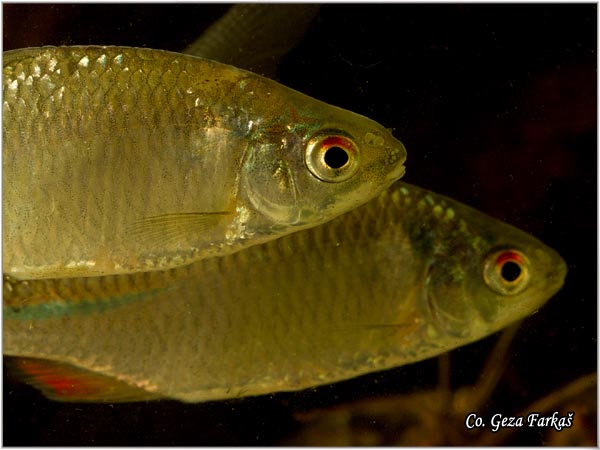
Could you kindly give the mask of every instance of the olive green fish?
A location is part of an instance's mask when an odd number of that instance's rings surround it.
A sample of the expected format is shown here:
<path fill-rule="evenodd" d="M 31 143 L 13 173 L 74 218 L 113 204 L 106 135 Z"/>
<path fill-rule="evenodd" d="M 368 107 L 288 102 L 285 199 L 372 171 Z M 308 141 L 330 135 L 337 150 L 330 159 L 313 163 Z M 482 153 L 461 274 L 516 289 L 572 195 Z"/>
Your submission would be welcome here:
<path fill-rule="evenodd" d="M 276 70 L 282 57 L 302 39 L 319 11 L 320 5 L 301 3 L 286 4 L 272 3 L 240 3 L 232 6 L 222 17 L 217 20 L 195 41 L 182 52 L 233 65 L 272 78 L 276 75 Z"/>
<path fill-rule="evenodd" d="M 162 398 L 196 402 L 303 389 L 425 359 L 484 337 L 536 311 L 562 286 L 566 272 L 565 263 L 555 251 L 523 232 L 450 199 L 400 182 L 372 201 L 325 224 L 223 257 L 209 258 L 187 266 L 168 271 L 73 279 L 22 281 L 4 278 L 4 354 L 19 357 L 14 361 L 27 381 L 41 388 L 50 398 L 74 401 L 121 401 Z"/>
<path fill-rule="evenodd" d="M 117 274 L 175 268 L 209 256 L 222 255 L 327 221 L 370 200 L 404 174 L 405 148 L 385 128 L 365 117 L 328 105 L 252 73 L 206 59 L 164 51 L 118 47 L 40 47 L 4 52 L 3 69 L 3 273 L 17 279 L 55 278 Z"/>

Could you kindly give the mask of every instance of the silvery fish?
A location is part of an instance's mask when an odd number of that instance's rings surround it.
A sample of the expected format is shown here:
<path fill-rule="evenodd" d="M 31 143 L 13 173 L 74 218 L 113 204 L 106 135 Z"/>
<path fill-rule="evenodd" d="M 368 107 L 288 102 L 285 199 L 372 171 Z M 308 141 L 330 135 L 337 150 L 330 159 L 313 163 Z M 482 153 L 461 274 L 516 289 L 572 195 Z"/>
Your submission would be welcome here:
<path fill-rule="evenodd" d="M 50 398 L 67 401 L 123 401 L 164 398 L 196 402 L 303 389 L 425 359 L 484 337 L 536 311 L 562 286 L 566 272 L 565 263 L 555 251 L 523 232 L 450 199 L 399 181 L 372 201 L 325 224 L 223 257 L 209 258 L 178 269 L 116 276 L 22 281 L 4 277 L 4 354 L 18 357 L 13 362 L 27 381 L 38 387 Z"/>
<path fill-rule="evenodd" d="M 275 76 L 281 59 L 285 55 L 301 41 L 320 10 L 320 5 L 311 3 L 239 3 L 230 7 L 226 13 L 207 28 L 197 40 L 190 44 L 183 52 L 189 54 L 214 60 L 254 72 L 271 78 Z"/>
<path fill-rule="evenodd" d="M 372 199 L 404 173 L 405 149 L 385 128 L 365 117 L 325 104 L 263 77 L 210 60 L 165 51 L 119 47 L 39 47 L 5 52 L 3 66 L 3 273 L 17 279 L 33 279 L 107 275 L 175 268 L 209 256 L 221 255 L 323 223 Z"/>

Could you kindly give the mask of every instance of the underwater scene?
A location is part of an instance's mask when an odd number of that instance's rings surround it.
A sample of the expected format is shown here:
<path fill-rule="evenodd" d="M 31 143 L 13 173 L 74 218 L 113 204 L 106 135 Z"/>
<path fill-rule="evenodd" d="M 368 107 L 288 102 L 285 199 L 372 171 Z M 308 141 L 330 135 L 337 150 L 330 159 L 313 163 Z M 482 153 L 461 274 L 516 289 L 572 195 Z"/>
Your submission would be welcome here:
<path fill-rule="evenodd" d="M 368 117 L 388 131 L 354 118 L 355 128 L 367 127 L 367 143 L 379 146 L 385 136 L 388 167 L 373 161 L 382 179 L 370 174 L 371 190 L 352 190 L 355 203 L 344 203 L 344 192 L 335 192 L 337 210 L 325 201 L 322 206 L 345 216 L 317 218 L 309 213 L 318 200 L 312 188 L 306 188 L 300 215 L 319 226 L 223 257 L 213 255 L 194 269 L 166 267 L 186 274 L 176 291 L 182 298 L 214 281 L 214 292 L 224 292 L 239 305 L 231 315 L 259 325 L 272 310 L 250 303 L 257 289 L 273 287 L 274 297 L 300 304 L 299 329 L 282 332 L 287 363 L 297 374 L 312 373 L 309 364 L 294 366 L 294 355 L 312 351 L 305 342 L 316 342 L 323 353 L 341 354 L 355 336 L 330 312 L 306 323 L 302 308 L 305 290 L 326 298 L 306 300 L 307 309 L 331 302 L 345 312 L 344 300 L 372 292 L 373 310 L 365 309 L 363 327 L 376 336 L 404 336 L 409 347 L 410 326 L 401 322 L 378 323 L 396 291 L 416 292 L 426 273 L 409 278 L 406 274 L 424 262 L 416 258 L 406 270 L 393 264 L 409 242 L 426 253 L 441 210 L 448 222 L 463 208 L 459 202 L 524 231 L 526 235 L 465 210 L 482 229 L 482 240 L 508 235 L 529 245 L 531 235 L 559 254 L 528 256 L 533 263 L 548 257 L 547 278 L 536 279 L 534 292 L 511 292 L 504 286 L 456 291 L 444 288 L 445 273 L 436 265 L 426 272 L 428 285 L 440 287 L 437 298 L 428 298 L 427 307 L 445 306 L 434 318 L 447 325 L 453 351 L 428 352 L 407 362 L 381 363 L 376 357 L 365 362 L 368 368 L 290 387 L 261 388 L 192 396 L 128 394 L 102 402 L 57 402 L 23 381 L 23 372 L 36 371 L 35 363 L 16 365 L 7 335 L 14 328 L 11 284 L 5 274 L 4 299 L 3 445 L 13 446 L 244 445 L 265 446 L 397 446 L 597 446 L 597 8 L 595 4 L 552 5 L 427 5 L 393 4 L 261 5 L 285 26 L 269 28 L 267 14 L 239 16 L 230 28 L 209 28 L 229 11 L 230 4 L 125 5 L 3 4 L 3 51 L 39 46 L 114 45 L 181 52 L 199 45 L 196 41 L 207 30 L 233 44 L 226 58 L 206 44 L 196 52 L 257 73 L 313 98 Z M 527 303 L 520 311 L 462 343 L 459 339 L 480 323 L 464 312 L 492 289 Z M 341 163 L 324 158 L 307 160 L 307 167 L 329 190 L 353 163 L 352 127 L 336 136 L 311 140 L 309 146 L 328 145 L 346 150 Z M 222 341 L 230 345 L 223 357 L 209 353 L 205 368 L 209 373 L 213 360 L 228 359 L 231 371 L 209 374 L 216 379 L 245 375 L 242 367 L 262 367 L 233 329 Z M 340 242 L 375 242 L 348 254 L 338 270 L 310 244 L 340 231 Z M 538 275 L 518 251 L 501 251 L 515 273 L 482 268 L 486 280 L 500 274 L 510 285 Z M 113 322 L 125 335 L 131 323 L 131 343 L 145 341 L 135 327 L 146 312 L 140 308 Z M 469 273 L 472 263 L 460 259 L 465 247 L 458 238 L 442 243 L 455 253 L 453 273 Z M 214 264 L 234 271 L 242 263 L 246 277 L 210 278 Z M 164 368 L 167 358 L 138 353 L 127 358 Z M 401 212 L 429 202 L 438 208 L 432 217 Z M 384 224 L 401 223 L 408 237 L 394 238 Z M 280 213 L 272 194 L 253 204 Z M 170 347 L 167 361 L 186 361 L 182 348 Z M 165 309 L 149 307 L 166 318 L 179 317 L 164 301 Z M 378 282 L 405 277 L 392 291 Z M 285 267 L 268 263 L 273 255 L 284 254 Z M 204 230 L 207 223 L 194 217 L 188 222 Z M 355 345 L 382 345 L 376 338 Z M 374 210 L 387 219 L 369 221 Z M 185 330 L 172 323 L 162 332 Z M 222 49 L 225 44 L 216 38 L 208 43 Z M 259 186 L 268 186 L 269 177 L 257 178 Z M 216 308 L 214 324 L 226 316 Z M 316 167 L 325 160 L 336 170 Z M 384 190 L 381 197 L 358 207 Z M 361 163 L 370 163 L 363 149 Z M 161 223 L 166 231 L 175 222 Z M 157 335 L 160 344 L 170 337 Z M 485 246 L 479 238 L 473 248 Z"/>

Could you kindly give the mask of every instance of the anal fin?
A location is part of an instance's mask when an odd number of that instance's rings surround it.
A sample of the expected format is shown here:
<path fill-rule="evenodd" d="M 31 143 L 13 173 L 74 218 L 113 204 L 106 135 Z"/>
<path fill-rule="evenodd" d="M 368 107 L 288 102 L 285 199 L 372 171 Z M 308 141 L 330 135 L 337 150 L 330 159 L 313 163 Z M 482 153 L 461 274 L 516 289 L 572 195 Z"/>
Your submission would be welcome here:
<path fill-rule="evenodd" d="M 160 394 L 153 393 L 108 376 L 103 375 L 65 363 L 50 360 L 24 357 L 5 357 L 6 364 L 16 377 L 38 389 L 49 399 L 62 402 L 85 402 L 108 403 L 133 402 L 139 401 L 156 400 L 161 398 Z"/>

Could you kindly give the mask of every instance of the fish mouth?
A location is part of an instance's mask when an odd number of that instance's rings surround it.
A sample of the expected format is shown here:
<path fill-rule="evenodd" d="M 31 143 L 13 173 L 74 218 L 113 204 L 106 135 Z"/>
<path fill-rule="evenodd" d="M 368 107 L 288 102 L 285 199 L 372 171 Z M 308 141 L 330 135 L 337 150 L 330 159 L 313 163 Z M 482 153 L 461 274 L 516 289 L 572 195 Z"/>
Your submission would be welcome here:
<path fill-rule="evenodd" d="M 547 249 L 545 250 L 538 250 L 539 258 L 544 260 L 544 268 L 541 272 L 540 280 L 545 284 L 545 286 L 542 291 L 547 300 L 555 295 L 563 286 L 568 273 L 568 267 L 565 261 L 557 252 L 552 249 Z"/>
<path fill-rule="evenodd" d="M 405 173 L 405 164 L 407 157 L 407 153 L 405 147 L 400 143 L 399 147 L 386 148 L 390 152 L 390 156 L 388 160 L 390 164 L 395 164 L 395 167 L 388 173 L 388 178 L 394 181 L 402 177 Z"/>
<path fill-rule="evenodd" d="M 404 164 L 399 164 L 395 169 L 391 171 L 388 177 L 388 179 L 392 182 L 397 180 L 404 176 L 406 170 Z"/>
<path fill-rule="evenodd" d="M 559 262 L 554 265 L 547 273 L 545 278 L 549 281 L 546 290 L 546 294 L 549 298 L 555 295 L 564 285 L 566 277 L 568 272 L 566 263 L 560 258 Z"/>

